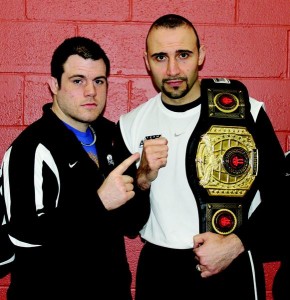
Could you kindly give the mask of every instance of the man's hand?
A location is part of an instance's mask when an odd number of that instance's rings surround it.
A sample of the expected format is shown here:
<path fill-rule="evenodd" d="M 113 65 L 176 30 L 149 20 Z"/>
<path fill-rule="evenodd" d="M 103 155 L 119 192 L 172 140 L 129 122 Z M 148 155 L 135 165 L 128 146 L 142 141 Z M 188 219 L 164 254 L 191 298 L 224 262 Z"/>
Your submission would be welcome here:
<path fill-rule="evenodd" d="M 195 258 L 198 261 L 201 274 L 201 277 L 206 278 L 222 271 L 228 267 L 235 258 L 245 250 L 243 245 L 240 239 L 234 234 L 226 235 L 221 235 L 209 232 L 205 232 L 197 235 L 193 237 Z"/>
<path fill-rule="evenodd" d="M 137 183 L 139 187 L 143 190 L 150 189 L 151 182 L 155 180 L 158 174 L 159 169 L 166 166 L 167 162 L 168 152 L 167 138 L 162 137 L 154 139 L 146 140 L 144 142 L 142 155 L 141 160 L 139 167 L 137 171 Z"/>
<path fill-rule="evenodd" d="M 115 209 L 126 203 L 126 202 L 134 197 L 135 193 L 133 189 L 134 188 L 133 183 L 133 178 L 127 175 L 123 175 L 127 168 L 140 158 L 140 154 L 138 152 L 133 154 L 128 158 L 126 159 L 113 170 L 104 181 L 100 188 L 99 188 L 97 192 L 106 209 L 109 210 Z"/>

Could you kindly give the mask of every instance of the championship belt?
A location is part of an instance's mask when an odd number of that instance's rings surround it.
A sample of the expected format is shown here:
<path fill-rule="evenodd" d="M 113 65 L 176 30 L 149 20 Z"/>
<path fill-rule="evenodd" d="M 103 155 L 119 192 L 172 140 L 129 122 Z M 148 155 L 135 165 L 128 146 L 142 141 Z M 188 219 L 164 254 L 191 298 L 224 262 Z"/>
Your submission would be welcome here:
<path fill-rule="evenodd" d="M 255 147 L 255 143 L 251 135 L 245 127 L 219 126 L 213 125 L 201 138 L 197 151 L 196 160 L 197 175 L 199 179 L 199 184 L 206 189 L 209 196 L 236 197 L 243 197 L 250 188 L 257 174 L 257 151 Z M 242 202 L 238 201 L 230 203 L 218 203 L 213 202 L 207 203 L 206 211 L 207 229 L 222 234 L 228 234 L 234 231 L 242 222 Z"/>
<path fill-rule="evenodd" d="M 243 223 L 243 219 L 247 217 L 247 213 L 249 205 L 247 198 L 247 194 L 252 187 L 257 175 L 258 163 L 258 153 L 254 139 L 247 127 L 247 117 L 251 114 L 248 107 L 249 103 L 247 91 L 241 83 L 237 81 L 232 82 L 226 79 L 216 79 L 216 81 L 207 79 L 206 84 L 202 84 L 202 95 L 207 97 L 207 121 L 210 125 L 200 137 L 197 147 L 195 159 L 195 169 L 198 185 L 202 191 L 201 208 L 201 231 L 209 231 L 225 235 L 230 234 Z M 239 83 L 243 87 L 241 90 Z"/>

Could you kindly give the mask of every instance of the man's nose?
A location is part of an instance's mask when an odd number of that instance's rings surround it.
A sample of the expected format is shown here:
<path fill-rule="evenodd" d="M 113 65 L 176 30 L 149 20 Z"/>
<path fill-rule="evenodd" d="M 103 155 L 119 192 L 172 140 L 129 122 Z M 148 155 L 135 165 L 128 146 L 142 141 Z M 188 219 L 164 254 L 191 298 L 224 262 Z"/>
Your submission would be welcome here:
<path fill-rule="evenodd" d="M 96 88 L 93 81 L 88 81 L 85 87 L 85 94 L 89 96 L 93 96 L 96 95 L 97 91 L 96 93 Z"/>
<path fill-rule="evenodd" d="M 171 58 L 173 59 L 169 59 L 167 67 L 167 75 L 170 76 L 175 76 L 179 74 L 180 72 L 179 64 L 178 63 L 175 58 Z"/>

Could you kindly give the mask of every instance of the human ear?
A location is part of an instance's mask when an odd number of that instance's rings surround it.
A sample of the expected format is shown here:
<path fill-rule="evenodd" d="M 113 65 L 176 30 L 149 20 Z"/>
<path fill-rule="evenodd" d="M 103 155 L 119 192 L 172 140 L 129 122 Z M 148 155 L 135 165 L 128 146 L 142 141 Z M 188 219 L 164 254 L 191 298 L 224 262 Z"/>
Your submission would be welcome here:
<path fill-rule="evenodd" d="M 52 77 L 51 76 L 48 80 L 48 84 L 52 94 L 55 95 L 56 95 L 59 88 L 58 83 L 56 78 Z"/>
<path fill-rule="evenodd" d="M 150 66 L 148 60 L 148 53 L 146 52 L 145 51 L 143 56 L 146 66 L 147 69 L 150 73 Z"/>
<path fill-rule="evenodd" d="M 203 45 L 201 45 L 199 49 L 199 53 L 198 64 L 200 66 L 204 63 L 205 57 L 205 46 Z"/>

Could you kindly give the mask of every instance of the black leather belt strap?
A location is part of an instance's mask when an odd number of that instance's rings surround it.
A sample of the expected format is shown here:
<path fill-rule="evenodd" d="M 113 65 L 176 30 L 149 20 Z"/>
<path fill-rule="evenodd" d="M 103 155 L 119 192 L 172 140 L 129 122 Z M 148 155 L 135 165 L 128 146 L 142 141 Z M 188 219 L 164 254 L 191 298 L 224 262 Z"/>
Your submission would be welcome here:
<path fill-rule="evenodd" d="M 188 143 L 186 162 L 188 180 L 196 199 L 199 203 L 200 213 L 200 223 L 201 231 L 211 231 L 225 235 L 231 233 L 242 224 L 247 215 L 251 200 L 255 191 L 255 182 L 258 166 L 258 152 L 255 145 L 254 134 L 254 123 L 251 113 L 248 92 L 245 86 L 238 80 L 218 79 L 202 79 L 201 84 L 202 107 L 200 119 Z"/>

